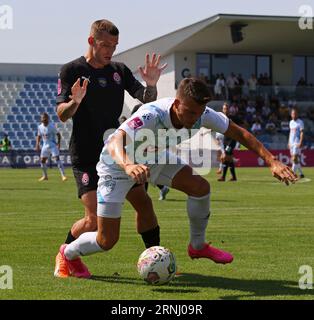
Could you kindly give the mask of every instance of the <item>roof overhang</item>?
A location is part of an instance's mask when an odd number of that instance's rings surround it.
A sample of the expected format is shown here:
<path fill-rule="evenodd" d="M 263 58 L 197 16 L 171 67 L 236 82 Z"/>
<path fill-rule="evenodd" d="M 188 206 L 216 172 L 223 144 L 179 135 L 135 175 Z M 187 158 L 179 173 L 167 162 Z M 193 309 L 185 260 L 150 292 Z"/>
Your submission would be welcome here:
<path fill-rule="evenodd" d="M 168 55 L 175 52 L 185 52 L 189 51 L 198 52 L 245 54 L 266 54 L 281 53 L 297 55 L 314 55 L 314 33 L 313 29 L 302 30 L 299 26 L 299 17 L 258 16 L 218 14 L 212 17 L 148 42 L 141 45 L 117 54 L 113 59 L 117 61 L 126 62 L 133 72 L 137 67 L 143 63 L 146 52 L 150 53 L 155 52 L 164 56 Z M 232 42 L 230 26 L 235 23 L 248 25 L 242 28 L 243 40 L 237 43 Z"/>

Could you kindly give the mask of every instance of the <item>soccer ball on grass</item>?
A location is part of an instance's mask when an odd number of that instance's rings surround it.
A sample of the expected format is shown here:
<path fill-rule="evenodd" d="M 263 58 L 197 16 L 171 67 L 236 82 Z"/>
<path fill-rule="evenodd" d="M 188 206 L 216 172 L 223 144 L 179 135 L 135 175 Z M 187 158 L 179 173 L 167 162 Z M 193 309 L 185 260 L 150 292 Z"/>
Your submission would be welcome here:
<path fill-rule="evenodd" d="M 140 256 L 137 264 L 137 268 L 140 275 L 147 283 L 154 285 L 160 285 L 165 284 L 169 282 L 174 279 L 176 272 L 176 262 L 174 254 L 168 249 L 160 246 L 156 246 L 146 249 Z"/>

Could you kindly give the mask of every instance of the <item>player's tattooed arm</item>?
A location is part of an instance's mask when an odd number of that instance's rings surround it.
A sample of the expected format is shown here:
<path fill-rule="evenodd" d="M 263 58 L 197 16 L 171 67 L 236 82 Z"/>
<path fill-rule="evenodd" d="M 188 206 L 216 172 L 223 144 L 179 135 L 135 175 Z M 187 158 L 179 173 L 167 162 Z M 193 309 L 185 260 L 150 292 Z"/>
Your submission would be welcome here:
<path fill-rule="evenodd" d="M 146 103 L 154 101 L 157 99 L 157 87 L 155 86 L 148 86 L 146 87 L 142 87 L 135 92 L 134 96 L 139 100 L 144 103 Z"/>

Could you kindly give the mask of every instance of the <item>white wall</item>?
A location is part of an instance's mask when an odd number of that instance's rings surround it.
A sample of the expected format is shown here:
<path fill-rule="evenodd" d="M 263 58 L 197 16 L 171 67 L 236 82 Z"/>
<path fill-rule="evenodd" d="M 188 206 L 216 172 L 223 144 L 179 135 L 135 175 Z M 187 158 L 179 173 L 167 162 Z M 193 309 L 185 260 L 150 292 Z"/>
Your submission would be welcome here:
<path fill-rule="evenodd" d="M 194 52 L 176 52 L 175 55 L 175 80 L 177 84 L 185 77 L 186 77 L 189 72 L 193 76 L 195 76 L 196 68 L 196 53 Z"/>
<path fill-rule="evenodd" d="M 59 72 L 61 68 L 61 65 L 47 64 L 15 64 L 5 63 L 1 64 L 0 62 L 0 75 L 5 76 L 26 76 L 24 75 L 31 76 L 46 76 L 57 77 Z"/>
<path fill-rule="evenodd" d="M 289 54 L 273 54 L 272 57 L 272 67 L 273 83 L 274 85 L 277 81 L 281 85 L 291 85 L 292 81 L 293 73 L 293 56 Z"/>

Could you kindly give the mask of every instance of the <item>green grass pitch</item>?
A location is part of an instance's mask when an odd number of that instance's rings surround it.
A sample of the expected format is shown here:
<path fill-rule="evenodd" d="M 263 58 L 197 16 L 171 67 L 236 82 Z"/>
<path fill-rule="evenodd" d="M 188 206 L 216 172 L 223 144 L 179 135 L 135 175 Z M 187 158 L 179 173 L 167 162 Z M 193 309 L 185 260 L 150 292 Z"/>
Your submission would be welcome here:
<path fill-rule="evenodd" d="M 168 247 L 175 253 L 179 270 L 182 275 L 176 278 L 171 284 L 158 287 L 146 285 L 139 277 L 136 268 L 137 259 L 144 248 L 141 238 L 135 231 L 134 213 L 129 204 L 125 204 L 123 212 L 121 234 L 119 242 L 110 252 L 83 258 L 94 276 L 90 281 L 72 278 L 64 279 L 53 278 L 54 260 L 60 244 L 64 241 L 67 233 L 73 222 L 82 217 L 82 206 L 76 196 L 75 182 L 69 168 L 67 172 L 70 179 L 66 182 L 61 182 L 58 171 L 54 169 L 49 171 L 49 181 L 37 182 L 40 173 L 40 169 L 0 169 L 0 265 L 10 265 L 13 269 L 13 290 L 0 290 L 0 299 L 157 299 L 313 299 L 314 290 L 300 290 L 298 283 L 300 278 L 299 269 L 301 265 L 308 265 L 314 268 L 314 169 L 308 168 L 304 170 L 307 179 L 289 187 L 279 183 L 272 177 L 268 169 L 243 169 L 238 169 L 238 182 L 217 182 L 217 177 L 214 171 L 205 177 L 211 182 L 212 193 L 211 200 L 211 217 L 206 237 L 214 246 L 233 252 L 235 259 L 231 265 L 218 265 L 206 259 L 192 260 L 186 254 L 188 239 L 188 221 L 185 206 L 185 195 L 173 190 L 168 194 L 167 201 L 158 201 L 158 189 L 151 186 L 149 192 L 153 199 L 161 228 L 161 245 Z"/>

